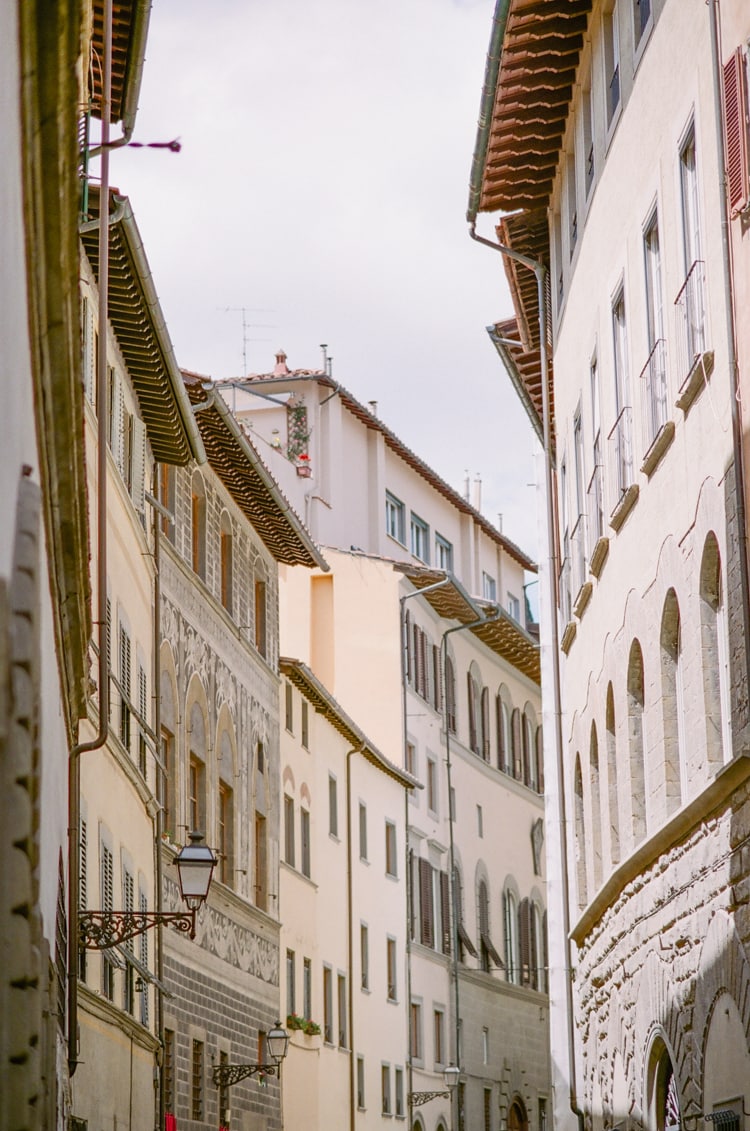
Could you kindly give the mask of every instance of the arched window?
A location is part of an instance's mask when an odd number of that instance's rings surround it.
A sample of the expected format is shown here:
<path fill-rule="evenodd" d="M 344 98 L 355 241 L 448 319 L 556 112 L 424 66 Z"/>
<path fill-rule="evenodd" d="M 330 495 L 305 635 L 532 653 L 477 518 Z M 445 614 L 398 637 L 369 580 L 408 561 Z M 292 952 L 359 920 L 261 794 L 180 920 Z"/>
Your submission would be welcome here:
<path fill-rule="evenodd" d="M 515 895 L 511 890 L 506 888 L 503 895 L 504 931 L 504 948 L 506 980 L 518 985 L 520 981 L 520 972 L 518 956 L 518 907 Z"/>
<path fill-rule="evenodd" d="M 235 867 L 234 860 L 234 796 L 233 787 L 234 775 L 232 746 L 229 734 L 225 729 L 219 745 L 218 767 L 219 785 L 217 812 L 217 820 L 218 878 L 227 885 L 234 886 Z"/>
<path fill-rule="evenodd" d="M 511 1105 L 508 1115 L 508 1131 L 528 1131 L 529 1124 L 524 1103 L 520 1097 L 515 1097 Z"/>
<path fill-rule="evenodd" d="M 592 722 L 590 741 L 589 768 L 591 796 L 591 837 L 593 853 L 593 888 L 595 892 L 601 886 L 602 878 L 602 848 L 601 803 L 598 744 L 596 725 Z"/>
<path fill-rule="evenodd" d="M 538 779 L 536 737 L 536 722 L 532 706 L 528 703 L 523 711 L 522 729 L 523 779 L 525 784 L 534 790 L 538 791 Z"/>
<path fill-rule="evenodd" d="M 486 882 L 481 880 L 478 886 L 477 898 L 480 941 L 480 955 L 481 969 L 487 973 L 491 968 L 490 952 L 487 943 L 490 937 L 489 930 L 489 901 Z"/>
<path fill-rule="evenodd" d="M 207 836 L 211 836 L 206 824 L 207 809 L 206 802 L 206 732 L 203 712 L 198 703 L 194 702 L 190 711 L 187 739 L 188 745 L 188 831 L 198 831 Z"/>
<path fill-rule="evenodd" d="M 664 783 L 667 815 L 675 812 L 686 793 L 686 759 L 684 725 L 683 669 L 681 651 L 679 607 L 674 589 L 670 589 L 665 600 L 660 631 L 661 687 L 664 741 Z"/>
<path fill-rule="evenodd" d="M 177 810 L 177 801 L 178 791 L 177 784 L 176 733 L 176 715 L 173 684 L 168 671 L 162 669 L 160 687 L 161 698 L 160 713 L 161 741 L 161 756 L 164 767 L 163 774 L 159 774 L 163 786 L 157 789 L 157 798 L 163 806 L 162 819 L 162 830 L 172 842 L 176 841 L 178 819 Z"/>
<path fill-rule="evenodd" d="M 678 1085 L 669 1053 L 663 1041 L 658 1038 L 654 1043 L 649 1056 L 647 1078 L 648 1125 L 659 1131 L 672 1131 L 681 1127 L 682 1123 L 680 1098 Z"/>
<path fill-rule="evenodd" d="M 455 735 L 457 730 L 456 697 L 455 670 L 451 656 L 446 656 L 445 665 L 445 680 L 446 684 L 445 691 L 446 708 L 448 729 L 450 733 Z"/>
<path fill-rule="evenodd" d="M 543 730 L 541 725 L 536 726 L 535 739 L 536 777 L 537 784 L 536 787 L 539 793 L 544 793 L 544 757 Z"/>
<path fill-rule="evenodd" d="M 606 704 L 606 746 L 610 834 L 610 857 L 612 865 L 616 865 L 620 858 L 619 815 L 617 780 L 616 736 L 613 686 L 610 682 L 607 689 Z"/>
<path fill-rule="evenodd" d="M 204 483 L 201 474 L 195 471 L 192 478 L 191 489 L 191 516 L 192 520 L 191 531 L 191 564 L 195 573 L 204 580 L 206 576 L 206 496 Z"/>
<path fill-rule="evenodd" d="M 511 722 L 511 708 L 503 693 L 502 687 L 496 697 L 497 756 L 497 765 L 499 770 L 507 773 L 510 769 L 512 753 Z"/>
<path fill-rule="evenodd" d="M 575 762 L 574 781 L 575 825 L 575 851 L 578 903 L 579 909 L 583 909 L 588 902 L 586 876 L 586 837 L 583 782 L 580 757 L 577 753 Z"/>
<path fill-rule="evenodd" d="M 522 776 L 522 753 L 521 748 L 522 744 L 521 731 L 521 713 L 519 708 L 513 708 L 511 716 L 511 761 L 512 773 L 515 778 L 520 780 Z"/>
<path fill-rule="evenodd" d="M 480 712 L 481 700 L 481 681 L 476 665 L 472 664 L 471 668 L 467 674 L 467 690 L 469 737 L 469 746 L 473 753 L 480 754 L 481 716 Z"/>
<path fill-rule="evenodd" d="M 644 676 L 642 652 L 638 641 L 634 640 L 631 646 L 629 658 L 627 681 L 629 748 L 631 811 L 633 844 L 638 844 L 646 834 L 645 776 L 644 756 L 645 748 L 644 705 Z"/>
<path fill-rule="evenodd" d="M 729 655 L 726 612 L 723 590 L 719 549 L 715 535 L 711 532 L 705 541 L 700 572 L 700 614 L 702 666 L 707 758 L 709 768 L 715 770 L 732 757 Z"/>
<path fill-rule="evenodd" d="M 490 758 L 490 716 L 489 689 L 483 686 L 481 693 L 481 710 L 480 714 L 481 726 L 481 736 L 480 749 L 481 755 L 484 761 L 489 762 Z"/>
<path fill-rule="evenodd" d="M 453 873 L 453 898 L 456 915 L 457 950 L 459 961 L 464 962 L 466 952 L 476 959 L 477 951 L 465 927 L 463 903 L 463 888 L 461 876 L 458 866 L 454 866 Z"/>
<path fill-rule="evenodd" d="M 221 518 L 220 545 L 220 569 L 221 603 L 231 615 L 233 611 L 233 537 L 231 521 L 227 512 L 223 512 Z"/>
<path fill-rule="evenodd" d="M 254 580 L 254 635 L 255 645 L 261 656 L 268 659 L 267 620 L 267 586 L 265 574 L 256 569 Z"/>

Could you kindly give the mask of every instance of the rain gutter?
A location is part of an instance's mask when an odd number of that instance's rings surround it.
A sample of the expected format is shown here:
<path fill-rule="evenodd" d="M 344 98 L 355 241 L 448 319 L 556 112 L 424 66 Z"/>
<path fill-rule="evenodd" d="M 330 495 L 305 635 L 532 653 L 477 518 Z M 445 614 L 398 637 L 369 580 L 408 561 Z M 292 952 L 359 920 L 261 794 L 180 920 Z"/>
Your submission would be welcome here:
<path fill-rule="evenodd" d="M 478 212 L 481 193 L 481 184 L 484 173 L 491 129 L 503 45 L 511 3 L 511 0 L 496 0 L 492 29 L 485 70 L 485 76 L 480 105 L 477 132 L 471 168 L 468 205 L 466 217 L 469 223 L 474 223 Z"/>

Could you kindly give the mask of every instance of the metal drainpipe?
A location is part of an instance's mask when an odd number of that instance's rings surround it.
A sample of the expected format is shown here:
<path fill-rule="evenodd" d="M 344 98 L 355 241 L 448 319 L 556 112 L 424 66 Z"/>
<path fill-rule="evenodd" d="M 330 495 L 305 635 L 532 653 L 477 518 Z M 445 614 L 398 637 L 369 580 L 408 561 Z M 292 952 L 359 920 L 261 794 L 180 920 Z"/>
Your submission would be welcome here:
<path fill-rule="evenodd" d="M 96 382 L 98 419 L 97 440 L 97 600 L 99 629 L 98 686 L 99 726 L 95 739 L 75 745 L 69 754 L 68 839 L 68 1065 L 70 1078 L 75 1074 L 78 1061 L 78 919 L 80 890 L 80 754 L 103 747 L 108 735 L 109 709 L 109 645 L 107 629 L 107 452 L 108 422 L 107 399 L 107 348 L 109 257 L 109 149 L 112 67 L 112 22 L 113 0 L 104 0 L 103 25 L 104 48 L 101 111 L 101 161 L 99 235 L 99 327 Z"/>
<path fill-rule="evenodd" d="M 557 599 L 555 581 L 557 574 L 557 550 L 554 531 L 553 480 L 547 339 L 547 311 L 545 291 L 546 267 L 537 261 L 510 248 L 480 236 L 475 232 L 475 223 L 473 218 L 468 231 L 472 239 L 520 263 L 536 275 L 538 295 L 543 422 L 543 445 L 545 460 L 546 510 L 548 551 L 548 575 L 553 685 L 554 736 L 558 781 L 559 824 L 563 913 L 563 926 L 565 938 L 566 982 L 566 995 L 570 1086 L 569 1103 L 571 1112 L 576 1115 L 580 1130 L 584 1130 L 584 1114 L 579 1106 L 577 1098 L 575 1044 L 575 1031 L 573 1011 L 568 862 L 566 803 L 563 746 L 558 624 L 556 613 Z"/>
<path fill-rule="evenodd" d="M 347 906 L 348 928 L 348 1011 L 349 1015 L 350 1093 L 350 1131 L 354 1131 L 356 1118 L 355 1049 L 354 1037 L 353 980 L 353 918 L 352 914 L 353 900 L 352 839 L 351 792 L 351 756 L 365 750 L 364 742 L 361 747 L 348 750 L 346 756 L 346 796 L 347 818 Z"/>
<path fill-rule="evenodd" d="M 408 792 L 405 797 L 406 921 L 406 971 L 407 1019 L 407 1090 L 408 1124 L 410 1129 L 413 1124 L 413 1107 L 411 1099 L 413 1088 L 413 1071 L 411 1051 L 412 1045 L 411 1016 L 411 988 L 412 984 L 411 971 L 411 929 L 410 914 L 412 894 L 412 882 L 409 856 L 410 852 L 409 831 Z M 404 763 L 408 739 L 407 718 L 407 679 L 408 675 L 406 661 L 408 642 L 405 635 L 405 618 L 404 605 L 407 600 L 424 595 L 451 583 L 451 578 L 447 576 L 440 581 L 402 596 L 399 600 L 401 645 L 402 718 Z"/>
<path fill-rule="evenodd" d="M 162 758 L 160 696 L 160 659 L 161 639 L 160 616 L 161 593 L 160 576 L 160 513 L 156 507 L 152 507 L 154 582 L 153 651 L 153 674 L 154 726 L 156 751 L 155 766 L 156 801 L 154 869 L 156 911 L 160 913 L 163 909 L 162 880 L 162 844 L 164 801 L 166 790 L 166 776 Z M 157 1131 L 165 1127 L 164 1058 L 164 1016 L 162 987 L 163 983 L 163 928 L 161 923 L 156 924 L 156 967 L 158 983 L 155 989 L 157 1034 L 160 1044 L 160 1054 L 158 1097 L 158 1116 Z M 154 498 L 158 495 L 158 464 L 155 463 L 153 477 Z"/>
<path fill-rule="evenodd" d="M 449 886 L 453 925 L 451 971 L 454 995 L 454 1042 L 455 1064 L 459 1069 L 460 1040 L 458 944 L 458 915 L 459 909 L 456 896 L 455 873 L 454 817 L 451 792 L 452 786 L 450 743 L 450 725 L 448 695 L 447 660 L 448 660 L 447 637 L 453 633 L 469 629 L 497 619 L 501 613 L 498 607 L 493 615 L 479 618 L 465 624 L 461 624 L 445 630 L 441 639 L 442 662 L 444 691 L 444 716 L 446 751 L 446 768 L 448 795 L 449 837 Z M 458 1121 L 455 1117 L 454 1105 L 458 1103 L 459 1090 L 458 1085 L 450 1091 L 451 1125 L 455 1130 L 458 1126 Z"/>
<path fill-rule="evenodd" d="M 736 349 L 736 320 L 734 304 L 732 255 L 731 250 L 726 177 L 726 159 L 722 99 L 722 76 L 719 41 L 719 6 L 717 0 L 708 0 L 709 7 L 715 128 L 719 158 L 719 189 L 721 204 L 722 259 L 727 348 L 731 390 L 731 411 L 735 476 L 735 487 L 738 531 L 737 535 L 740 563 L 746 678 L 746 695 L 750 698 L 750 572 L 747 541 L 743 441 L 738 367 Z"/>

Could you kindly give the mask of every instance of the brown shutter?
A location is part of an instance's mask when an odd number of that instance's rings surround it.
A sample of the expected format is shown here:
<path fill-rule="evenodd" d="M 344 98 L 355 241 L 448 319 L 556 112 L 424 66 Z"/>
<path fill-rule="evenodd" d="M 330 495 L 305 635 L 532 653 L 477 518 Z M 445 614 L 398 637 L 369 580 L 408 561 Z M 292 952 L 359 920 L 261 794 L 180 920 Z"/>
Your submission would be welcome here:
<path fill-rule="evenodd" d="M 404 631 L 405 666 L 407 682 L 410 686 L 413 682 L 414 678 L 411 634 L 411 614 L 407 612 L 405 616 Z"/>
<path fill-rule="evenodd" d="M 449 731 L 454 734 L 456 733 L 456 700 L 455 675 L 452 660 L 447 656 L 446 663 L 446 686 L 445 690 Z"/>
<path fill-rule="evenodd" d="M 420 869 L 420 908 L 421 930 L 421 941 L 425 946 L 434 947 L 434 918 L 432 868 L 428 860 L 420 859 L 419 863 Z"/>
<path fill-rule="evenodd" d="M 439 646 L 433 645 L 432 650 L 433 658 L 434 680 L 434 706 L 437 711 L 442 711 L 444 691 L 442 666 L 440 660 L 440 650 Z"/>
<path fill-rule="evenodd" d="M 469 725 L 469 746 L 472 751 L 477 752 L 476 713 L 476 707 L 474 683 L 470 671 L 467 675 Z"/>
<path fill-rule="evenodd" d="M 732 216 L 743 210 L 748 202 L 748 176 L 747 99 L 744 52 L 739 46 L 724 67 L 724 120 L 729 208 Z"/>
<path fill-rule="evenodd" d="M 530 786 L 531 782 L 531 762 L 532 752 L 530 749 L 528 718 L 524 712 L 521 724 L 522 749 L 523 763 L 523 781 L 526 786 Z"/>
<path fill-rule="evenodd" d="M 416 934 L 416 898 L 415 894 L 416 880 L 414 862 L 414 851 L 410 848 L 408 856 L 409 905 L 408 909 L 409 915 L 409 937 L 414 939 Z"/>
<path fill-rule="evenodd" d="M 542 918 L 542 955 L 544 965 L 540 980 L 540 987 L 545 993 L 549 993 L 549 979 L 548 975 L 549 967 L 548 934 L 548 927 L 547 912 L 545 911 Z"/>
<path fill-rule="evenodd" d="M 521 718 L 519 708 L 514 708 L 512 713 L 511 722 L 512 762 L 512 768 L 513 776 L 517 779 L 521 779 Z"/>
<path fill-rule="evenodd" d="M 442 933 L 442 953 L 448 955 L 451 953 L 451 927 L 450 904 L 450 894 L 449 877 L 447 871 L 440 871 L 440 880 L 441 915 Z"/>
<path fill-rule="evenodd" d="M 540 973 L 537 960 L 538 952 L 537 925 L 537 916 L 534 912 L 533 904 L 529 906 L 529 933 L 530 955 L 530 985 L 535 989 L 540 989 L 539 977 Z"/>
<path fill-rule="evenodd" d="M 498 694 L 495 701 L 496 711 L 497 745 L 497 765 L 499 770 L 504 771 L 507 767 L 507 761 L 508 753 L 505 749 L 505 736 L 503 722 L 502 700 L 500 695 Z"/>
<path fill-rule="evenodd" d="M 490 720 L 489 697 L 489 688 L 483 687 L 481 695 L 482 738 L 482 756 L 485 761 L 490 761 Z"/>
<path fill-rule="evenodd" d="M 527 898 L 521 901 L 519 908 L 519 932 L 521 979 L 521 985 L 530 985 L 531 930 L 530 926 L 531 912 L 530 902 Z"/>

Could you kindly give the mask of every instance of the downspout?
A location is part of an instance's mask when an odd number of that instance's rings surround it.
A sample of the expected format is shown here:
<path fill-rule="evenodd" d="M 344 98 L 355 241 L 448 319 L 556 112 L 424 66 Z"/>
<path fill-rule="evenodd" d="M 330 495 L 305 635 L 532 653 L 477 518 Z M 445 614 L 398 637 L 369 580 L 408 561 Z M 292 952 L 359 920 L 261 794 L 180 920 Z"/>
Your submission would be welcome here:
<path fill-rule="evenodd" d="M 731 389 L 731 410 L 737 517 L 739 560 L 740 567 L 745 657 L 746 696 L 750 697 L 750 573 L 747 540 L 744 460 L 738 365 L 736 349 L 736 318 L 734 306 L 733 273 L 726 177 L 726 160 L 722 97 L 722 75 L 719 39 L 719 0 L 708 0 L 710 11 L 710 28 L 715 127 L 719 160 L 719 191 L 721 199 L 721 233 L 725 320 L 725 328 Z"/>
<path fill-rule="evenodd" d="M 353 942 L 353 888 L 352 843 L 351 784 L 351 755 L 363 753 L 367 744 L 363 742 L 361 747 L 348 750 L 346 756 L 346 796 L 347 818 L 347 905 L 348 927 L 348 984 L 349 1042 L 350 1068 L 349 1077 L 349 1117 L 350 1131 L 355 1131 L 356 1115 L 355 1046 L 354 1033 Z"/>
<path fill-rule="evenodd" d="M 553 501 L 553 464 L 549 389 L 548 334 L 545 286 L 547 270 L 543 264 L 513 249 L 480 236 L 475 231 L 475 213 L 470 219 L 469 233 L 472 239 L 520 263 L 536 275 L 538 296 L 543 429 L 543 444 L 545 468 L 546 512 L 548 555 L 548 591 L 553 679 L 554 743 L 559 786 L 558 792 L 561 875 L 566 972 L 566 999 L 570 1085 L 569 1102 L 570 1110 L 577 1118 L 580 1131 L 584 1131 L 585 1118 L 577 1100 L 577 1085 L 572 978 L 572 953 L 571 949 L 565 773 L 563 748 L 561 690 L 556 582 L 558 570 Z"/>
<path fill-rule="evenodd" d="M 441 642 L 444 695 L 444 719 L 446 754 L 446 766 L 448 797 L 449 837 L 449 885 L 453 932 L 452 942 L 451 974 L 453 983 L 454 1005 L 454 1022 L 453 1033 L 455 1064 L 460 1070 L 460 1019 L 459 1010 L 460 1006 L 458 948 L 458 931 L 459 911 L 455 881 L 454 813 L 452 799 L 452 770 L 450 744 L 450 722 L 448 696 L 448 679 L 447 664 L 448 656 L 447 637 L 454 633 L 473 628 L 497 619 L 500 615 L 500 609 L 496 608 L 492 615 L 479 617 L 472 621 L 449 628 L 443 632 Z M 451 1125 L 455 1130 L 459 1125 L 459 1120 L 455 1118 L 454 1104 L 458 1102 L 459 1091 L 457 1086 L 451 1090 L 450 1102 L 451 1106 Z"/>
<path fill-rule="evenodd" d="M 412 985 L 411 968 L 411 923 L 410 912 L 412 904 L 412 880 L 410 864 L 409 811 L 409 795 L 405 792 L 405 863 L 406 885 L 406 948 L 407 1042 L 407 1090 L 408 1128 L 413 1127 L 413 1107 L 412 1102 L 413 1084 L 411 1010 L 411 989 Z M 412 598 L 424 595 L 452 583 L 451 577 L 446 575 L 443 579 L 422 589 L 415 590 L 400 597 L 399 601 L 400 617 L 403 752 L 405 763 L 408 738 L 407 715 L 407 685 L 408 675 L 406 659 L 408 650 L 408 642 L 405 632 L 406 627 L 404 606 L 406 601 Z"/>
<path fill-rule="evenodd" d="M 101 134 L 102 146 L 100 175 L 98 340 L 96 385 L 98 417 L 97 440 L 97 605 L 99 654 L 98 659 L 98 731 L 94 740 L 75 745 L 69 755 L 68 838 L 68 1066 L 70 1078 L 75 1074 L 78 1061 L 78 923 L 80 886 L 80 754 L 102 748 L 108 736 L 109 710 L 109 645 L 107 629 L 107 453 L 108 420 L 107 401 L 107 352 L 109 253 L 109 149 L 112 67 L 112 44 L 113 0 L 104 0 L 103 23 L 104 56 L 101 113 Z"/>
<path fill-rule="evenodd" d="M 162 847 L 164 803 L 166 788 L 166 777 L 162 754 L 161 734 L 160 687 L 161 663 L 160 659 L 161 639 L 160 609 L 161 605 L 160 564 L 160 508 L 152 504 L 153 553 L 154 575 L 153 657 L 153 683 L 155 750 L 156 810 L 154 858 L 155 903 L 157 914 L 163 911 L 162 873 Z M 155 988 L 157 1038 L 160 1043 L 160 1058 L 158 1084 L 158 1113 L 157 1131 L 165 1127 L 164 1055 L 163 962 L 163 925 L 157 921 L 156 930 L 156 969 L 158 982 Z M 154 499 L 156 503 L 158 466 L 155 462 L 153 477 Z"/>

